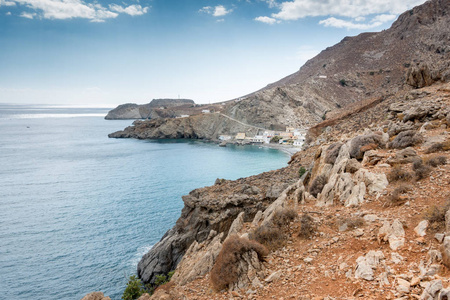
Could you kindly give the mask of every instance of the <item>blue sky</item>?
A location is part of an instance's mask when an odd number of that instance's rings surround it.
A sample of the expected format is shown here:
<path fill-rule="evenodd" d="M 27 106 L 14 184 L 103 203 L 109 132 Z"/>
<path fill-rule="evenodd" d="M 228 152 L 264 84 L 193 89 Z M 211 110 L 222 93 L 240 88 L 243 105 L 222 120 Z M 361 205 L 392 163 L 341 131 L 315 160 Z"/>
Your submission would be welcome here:
<path fill-rule="evenodd" d="M 101 104 L 117 104 L 129 102 L 146 103 L 155 98 L 190 98 L 199 103 L 217 102 L 245 95 L 298 70 L 302 64 L 325 48 L 339 42 L 343 37 L 366 31 L 378 31 L 389 27 L 400 13 L 426 1 L 423 0 L 293 0 L 287 1 L 265 0 L 123 0 L 116 1 L 65 0 L 0 0 L 0 102 L 19 103 Z"/>

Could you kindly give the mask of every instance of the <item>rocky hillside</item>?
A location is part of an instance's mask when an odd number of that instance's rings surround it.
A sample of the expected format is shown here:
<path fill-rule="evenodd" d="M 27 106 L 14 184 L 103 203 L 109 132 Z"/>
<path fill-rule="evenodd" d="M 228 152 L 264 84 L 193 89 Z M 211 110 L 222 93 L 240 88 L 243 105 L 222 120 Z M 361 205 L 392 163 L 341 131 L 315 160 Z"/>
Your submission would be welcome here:
<path fill-rule="evenodd" d="M 194 101 L 189 99 L 153 99 L 150 103 L 141 105 L 130 103 L 120 105 L 114 109 L 108 112 L 105 119 L 109 120 L 128 119 L 143 119 L 168 118 L 173 118 L 178 115 L 183 114 L 183 108 L 186 109 L 191 107 L 195 105 Z"/>
<path fill-rule="evenodd" d="M 303 150 L 294 155 L 287 168 L 235 181 L 218 180 L 214 186 L 195 190 L 183 198 L 185 206 L 178 222 L 139 263 L 138 273 L 143 282 L 152 282 L 156 274 L 163 274 L 175 268 L 175 273 L 170 283 L 158 288 L 151 299 L 369 299 L 447 299 L 450 294 L 450 163 L 450 84 L 438 84 L 408 92 L 402 91 L 335 124 L 321 129 L 316 140 Z M 141 299 L 150 299 L 147 294 Z"/>
<path fill-rule="evenodd" d="M 450 15 L 449 0 L 431 0 L 402 14 L 390 29 L 375 33 L 364 33 L 354 37 L 347 37 L 334 46 L 326 49 L 302 66 L 299 71 L 237 101 L 228 101 L 221 111 L 225 115 L 247 124 L 268 129 L 278 129 L 287 126 L 298 128 L 307 128 L 320 122 L 329 113 L 338 113 L 349 108 L 363 100 L 374 97 L 378 98 L 388 96 L 398 91 L 427 86 L 438 81 L 447 81 L 450 77 Z M 214 123 L 215 132 L 228 133 L 221 126 L 230 127 L 229 119 Z M 201 132 L 194 134 L 181 134 L 181 136 L 204 136 Z M 157 137 L 154 133 L 147 136 Z M 196 127 L 188 128 L 197 131 Z M 207 135 L 206 138 L 215 138 Z M 196 120 L 191 123 L 200 122 Z"/>

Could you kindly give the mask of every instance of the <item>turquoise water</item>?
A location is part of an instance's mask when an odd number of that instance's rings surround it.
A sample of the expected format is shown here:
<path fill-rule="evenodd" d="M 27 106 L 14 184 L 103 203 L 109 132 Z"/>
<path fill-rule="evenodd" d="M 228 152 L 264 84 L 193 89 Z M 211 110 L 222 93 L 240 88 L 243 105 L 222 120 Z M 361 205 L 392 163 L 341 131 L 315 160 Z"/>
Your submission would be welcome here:
<path fill-rule="evenodd" d="M 132 121 L 107 121 L 103 119 L 108 109 L 0 105 L 0 294 L 2 299 L 81 299 L 87 292 L 102 291 L 113 299 L 119 299 L 126 283 L 126 277 L 135 273 L 137 262 L 176 221 L 183 205 L 181 196 L 196 188 L 213 184 L 216 178 L 236 179 L 285 166 L 290 157 L 276 150 L 254 147 L 231 147 L 221 148 L 214 144 L 191 141 L 172 140 L 166 141 L 145 141 L 126 139 L 108 139 L 107 134 L 130 125 Z"/>

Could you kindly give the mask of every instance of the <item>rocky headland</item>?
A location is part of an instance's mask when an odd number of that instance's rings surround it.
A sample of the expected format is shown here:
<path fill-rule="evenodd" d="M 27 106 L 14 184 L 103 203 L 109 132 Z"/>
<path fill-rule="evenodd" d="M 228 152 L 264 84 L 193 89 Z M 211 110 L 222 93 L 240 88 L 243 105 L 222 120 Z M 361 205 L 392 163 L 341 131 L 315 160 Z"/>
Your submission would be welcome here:
<path fill-rule="evenodd" d="M 120 105 L 114 109 L 108 112 L 104 119 L 110 120 L 133 119 L 145 119 L 168 118 L 174 117 L 178 114 L 183 114 L 183 109 L 187 110 L 191 107 L 195 106 L 195 101 L 188 99 L 153 99 L 150 103 L 146 104 L 140 105 L 133 103 L 129 103 Z"/>
<path fill-rule="evenodd" d="M 168 120 L 137 121 L 133 126 L 110 136 L 140 138 L 211 138 L 223 131 L 231 117 L 251 126 L 268 128 L 282 125 L 309 126 L 307 145 L 294 155 L 286 168 L 234 181 L 218 179 L 214 186 L 197 189 L 183 197 L 184 207 L 176 225 L 139 261 L 138 274 L 143 283 L 154 283 L 157 276 L 175 270 L 171 281 L 157 289 L 153 295 L 144 294 L 141 299 L 295 299 L 447 299 L 450 295 L 450 88 L 450 0 L 432 0 L 401 15 L 391 28 L 382 32 L 361 34 L 327 49 L 307 63 L 297 72 L 237 102 L 227 102 L 225 108 L 219 113 Z"/>

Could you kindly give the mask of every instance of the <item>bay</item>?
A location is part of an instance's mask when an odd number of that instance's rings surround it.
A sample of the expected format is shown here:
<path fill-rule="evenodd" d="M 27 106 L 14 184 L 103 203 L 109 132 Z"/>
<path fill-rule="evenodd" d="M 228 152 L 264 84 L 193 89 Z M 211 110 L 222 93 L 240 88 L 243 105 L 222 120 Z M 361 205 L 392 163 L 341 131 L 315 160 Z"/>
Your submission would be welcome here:
<path fill-rule="evenodd" d="M 130 125 L 131 121 L 107 121 L 103 119 L 109 109 L 57 106 L 0 104 L 0 268 L 2 275 L 0 282 L 0 295 L 6 299 L 16 299 L 26 297 L 33 299 L 80 299 L 88 292 L 101 291 L 113 299 L 120 299 L 128 277 L 135 273 L 137 263 L 143 254 L 147 252 L 176 221 L 183 206 L 181 197 L 193 189 L 213 184 L 216 178 L 235 179 L 286 166 L 289 156 L 276 150 L 251 146 L 222 148 L 210 143 L 183 140 L 149 141 L 126 139 L 108 139 L 107 134 Z"/>

